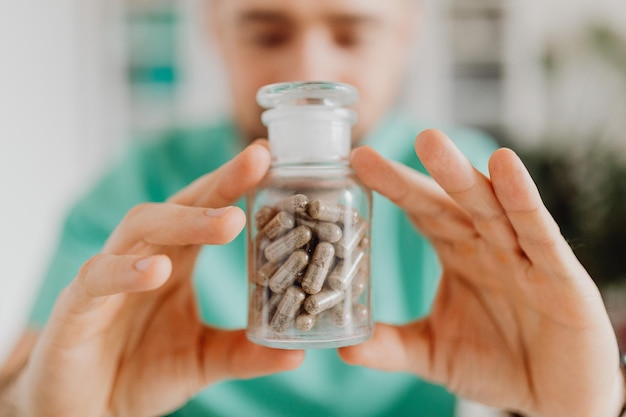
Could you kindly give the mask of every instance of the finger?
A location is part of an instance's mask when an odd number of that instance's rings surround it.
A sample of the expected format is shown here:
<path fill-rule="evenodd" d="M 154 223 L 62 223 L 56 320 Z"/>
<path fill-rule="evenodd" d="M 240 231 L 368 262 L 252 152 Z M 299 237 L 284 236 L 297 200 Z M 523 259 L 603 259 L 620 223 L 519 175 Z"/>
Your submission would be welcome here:
<path fill-rule="evenodd" d="M 374 369 L 391 372 L 408 372 L 432 380 L 429 362 L 430 356 L 430 334 L 427 322 L 422 320 L 403 326 L 395 326 L 377 323 L 372 338 L 364 343 L 339 349 L 339 355 L 347 364 L 364 366 Z"/>
<path fill-rule="evenodd" d="M 415 143 L 415 149 L 418 156 L 435 181 L 465 210 L 471 215 L 475 228 L 487 241 L 500 247 L 513 248 L 517 246 L 515 233 L 494 193 L 490 180 L 477 170 L 446 135 L 436 130 L 426 130 L 419 135 Z"/>
<path fill-rule="evenodd" d="M 203 337 L 203 345 L 204 385 L 222 379 L 248 379 L 294 369 L 298 367 L 304 359 L 304 351 L 298 350 L 285 350 L 269 348 L 250 342 L 247 338 L 244 330 L 227 331 L 206 327 Z"/>
<path fill-rule="evenodd" d="M 386 160 L 372 149 L 368 147 L 361 147 L 353 150 L 351 163 L 360 180 L 367 186 L 385 196 L 405 211 L 420 230 L 429 237 L 447 240 L 456 240 L 469 238 L 475 236 L 475 231 L 467 214 L 429 178 L 399 163 Z"/>
<path fill-rule="evenodd" d="M 237 207 L 208 208 L 191 207 L 170 203 L 143 203 L 132 208 L 113 233 L 107 242 L 104 249 L 104 253 L 120 253 L 128 250 L 137 242 L 159 245 L 194 245 L 211 244 L 220 245 L 228 243 L 234 239 L 245 226 L 246 218 L 242 210 Z"/>
<path fill-rule="evenodd" d="M 230 205 L 258 184 L 267 172 L 270 164 L 270 155 L 267 146 L 261 141 L 250 145 L 233 159 L 211 173 L 199 178 L 187 187 L 172 197 L 170 201 L 178 204 L 208 207 L 221 207 Z"/>
<path fill-rule="evenodd" d="M 96 255 L 90 259 L 82 266 L 74 280 L 62 293 L 58 303 L 60 313 L 76 317 L 87 313 L 107 301 L 108 296 L 120 294 L 149 291 L 160 287 L 166 282 L 172 271 L 172 263 L 166 255 L 157 255 L 146 257 L 131 255 L 118 256 L 114 255 Z"/>
<path fill-rule="evenodd" d="M 565 278 L 576 276 L 581 276 L 581 266 L 566 241 L 561 234 L 558 226 L 543 203 L 536 186 L 522 162 L 514 152 L 508 149 L 500 149 L 492 156 L 489 167 L 495 192 L 505 211 L 508 218 L 516 233 L 521 247 L 532 264 Z"/>

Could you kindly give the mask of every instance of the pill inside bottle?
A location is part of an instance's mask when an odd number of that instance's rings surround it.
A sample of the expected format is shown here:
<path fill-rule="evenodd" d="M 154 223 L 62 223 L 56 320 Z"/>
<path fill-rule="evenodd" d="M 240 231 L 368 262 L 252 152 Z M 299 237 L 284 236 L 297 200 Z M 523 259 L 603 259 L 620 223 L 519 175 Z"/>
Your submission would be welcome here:
<path fill-rule="evenodd" d="M 268 85 L 260 89 L 257 95 L 257 102 L 266 109 L 261 119 L 268 128 L 268 138 L 272 161 L 270 169 L 261 183 L 247 198 L 248 226 L 248 292 L 249 296 L 247 336 L 252 342 L 271 347 L 290 349 L 333 348 L 361 343 L 371 337 L 373 326 L 371 311 L 370 261 L 372 196 L 370 190 L 361 184 L 348 163 L 351 144 L 351 127 L 357 118 L 355 112 L 349 108 L 357 99 L 357 90 L 347 84 L 318 82 L 298 82 Z"/>

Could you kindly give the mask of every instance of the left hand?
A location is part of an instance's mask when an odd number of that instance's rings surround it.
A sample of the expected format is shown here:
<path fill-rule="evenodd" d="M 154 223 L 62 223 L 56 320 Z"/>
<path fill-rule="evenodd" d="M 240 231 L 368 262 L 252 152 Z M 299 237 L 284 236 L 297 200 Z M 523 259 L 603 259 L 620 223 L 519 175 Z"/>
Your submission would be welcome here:
<path fill-rule="evenodd" d="M 405 210 L 417 228 L 431 241 L 442 263 L 443 273 L 432 311 L 426 318 L 401 326 L 378 324 L 373 338 L 364 344 L 341 349 L 341 357 L 349 363 L 390 371 L 406 371 L 443 385 L 461 396 L 493 406 L 530 416 L 557 417 L 617 417 L 623 398 L 624 383 L 619 369 L 616 339 L 597 287 L 574 255 L 542 201 L 532 180 L 518 157 L 508 149 L 497 150 L 491 157 L 489 167 L 490 179 L 478 172 L 445 135 L 433 130 L 419 134 L 415 146 L 417 154 L 435 181 L 399 164 L 385 160 L 370 148 L 364 147 L 353 151 L 352 164 L 357 174 L 366 185 L 384 195 Z"/>

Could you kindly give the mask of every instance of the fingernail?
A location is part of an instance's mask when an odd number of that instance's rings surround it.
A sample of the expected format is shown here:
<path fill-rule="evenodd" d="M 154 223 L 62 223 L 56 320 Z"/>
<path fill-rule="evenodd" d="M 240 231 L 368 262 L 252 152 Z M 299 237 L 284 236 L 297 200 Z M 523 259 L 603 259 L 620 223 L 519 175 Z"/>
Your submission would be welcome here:
<path fill-rule="evenodd" d="M 226 206 L 228 207 L 216 208 L 210 208 L 204 211 L 204 214 L 209 217 L 219 217 L 226 213 L 226 212 L 232 208 L 232 206 Z"/>
<path fill-rule="evenodd" d="M 148 258 L 143 258 L 137 261 L 134 266 L 139 271 L 144 271 L 148 269 L 151 264 L 153 260 L 152 257 L 146 257 Z"/>

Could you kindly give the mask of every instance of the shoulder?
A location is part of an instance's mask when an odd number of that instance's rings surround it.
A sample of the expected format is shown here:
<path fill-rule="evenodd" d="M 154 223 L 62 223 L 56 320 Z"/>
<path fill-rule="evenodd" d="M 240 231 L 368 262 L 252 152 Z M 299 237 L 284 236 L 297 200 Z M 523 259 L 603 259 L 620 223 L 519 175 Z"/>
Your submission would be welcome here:
<path fill-rule="evenodd" d="M 144 176 L 146 180 L 152 180 L 164 187 L 160 192 L 166 195 L 154 196 L 162 200 L 202 175 L 214 170 L 230 159 L 238 152 L 239 140 L 234 125 L 228 121 L 222 121 L 209 126 L 177 128 L 169 130 L 153 137 L 142 138 L 131 148 L 127 159 L 124 163 L 133 165 L 138 169 L 137 174 Z M 157 185 L 148 183 L 147 185 Z"/>
<path fill-rule="evenodd" d="M 232 157 L 238 142 L 232 124 L 225 122 L 206 127 L 185 129 L 174 129 L 149 137 L 138 137 L 82 197 L 68 215 L 68 226 L 74 224 L 84 228 L 87 223 L 97 226 L 102 236 L 106 236 L 132 206 L 144 202 L 161 202 L 200 176 L 215 169 Z"/>

